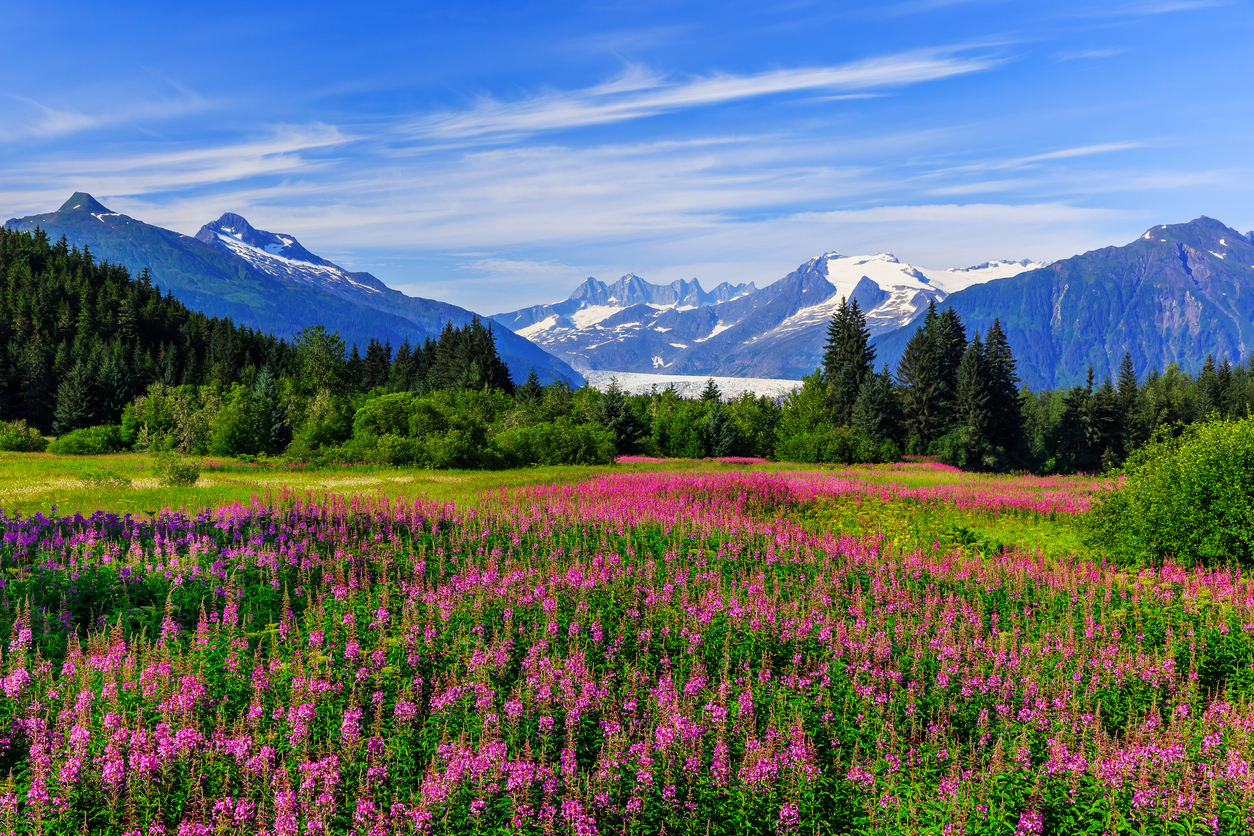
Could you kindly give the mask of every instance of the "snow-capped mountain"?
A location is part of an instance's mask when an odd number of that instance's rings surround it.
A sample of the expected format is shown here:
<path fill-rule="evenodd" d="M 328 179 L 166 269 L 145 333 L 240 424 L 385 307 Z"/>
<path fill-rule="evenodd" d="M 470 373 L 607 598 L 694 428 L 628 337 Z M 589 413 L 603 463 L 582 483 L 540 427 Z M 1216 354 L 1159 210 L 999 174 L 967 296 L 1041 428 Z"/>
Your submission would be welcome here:
<path fill-rule="evenodd" d="M 992 261 L 968 268 L 943 270 L 913 267 L 886 253 L 869 256 L 846 256 L 830 253 L 811 259 L 784 278 L 764 288 L 724 283 L 706 294 L 696 280 L 659 287 L 629 273 L 611 286 L 590 277 L 565 300 L 493 317 L 580 370 L 612 370 L 625 372 L 798 378 L 814 369 L 821 354 L 826 327 L 842 298 L 856 299 L 867 316 L 872 335 L 893 331 L 915 318 L 930 302 L 976 284 L 1011 276 L 1041 266 L 1029 261 Z"/>
<path fill-rule="evenodd" d="M 592 326 L 625 309 L 644 305 L 656 311 L 671 310 L 687 310 L 718 304 L 756 292 L 754 283 L 734 285 L 725 282 L 708 292 L 703 289 L 698 280 L 678 280 L 668 285 L 652 284 L 629 272 L 611 285 L 590 277 L 580 284 L 567 299 L 555 304 L 534 306 L 510 313 L 497 315 L 492 318 L 526 337 L 553 329 L 582 329 Z"/>
<path fill-rule="evenodd" d="M 41 229 L 54 239 L 63 236 L 73 245 L 89 249 L 96 258 L 124 266 L 136 275 L 146 269 L 152 281 L 191 308 L 213 316 L 231 317 L 236 323 L 288 338 L 305 328 L 320 324 L 363 349 L 371 337 L 398 346 L 406 339 L 416 341 L 438 336 L 445 323 L 464 325 L 475 313 L 441 301 L 407 296 L 387 286 L 369 273 L 350 272 L 306 250 L 293 236 L 260 231 L 232 212 L 203 227 L 194 238 L 109 210 L 87 193 L 75 192 L 58 211 L 6 221 L 5 227 L 22 230 Z M 522 381 L 534 367 L 543 381 L 564 380 L 579 386 L 583 377 L 530 341 L 500 326 L 496 327 L 497 347 L 516 381 Z"/>
<path fill-rule="evenodd" d="M 269 273 L 293 281 L 354 298 L 361 294 L 384 296 L 390 289 L 370 273 L 348 271 L 308 251 L 293 236 L 254 229 L 243 216 L 226 212 L 218 220 L 203 226 L 195 237 L 204 243 L 236 256 Z"/>

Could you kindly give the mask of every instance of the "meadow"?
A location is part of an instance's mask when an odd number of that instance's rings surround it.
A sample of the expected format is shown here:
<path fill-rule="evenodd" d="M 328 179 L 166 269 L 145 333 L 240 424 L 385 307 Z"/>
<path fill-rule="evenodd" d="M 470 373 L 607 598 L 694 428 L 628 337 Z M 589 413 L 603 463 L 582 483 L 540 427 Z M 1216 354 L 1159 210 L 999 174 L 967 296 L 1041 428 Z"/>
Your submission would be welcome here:
<path fill-rule="evenodd" d="M 382 469 L 288 470 L 229 464 L 210 465 L 195 487 L 149 486 L 151 464 L 138 455 L 88 460 L 20 455 L 0 461 L 1 640 L 0 820 L 9 832 L 146 834 L 757 833 L 1240 833 L 1249 829 L 1254 677 L 1254 589 L 1238 568 L 1118 565 L 1082 545 L 1080 519 L 1111 481 L 963 474 L 933 462 L 817 470 L 743 460 L 688 462 L 634 460 L 610 466 L 458 474 Z M 101 468 L 127 472 L 130 486 L 95 479 Z"/>

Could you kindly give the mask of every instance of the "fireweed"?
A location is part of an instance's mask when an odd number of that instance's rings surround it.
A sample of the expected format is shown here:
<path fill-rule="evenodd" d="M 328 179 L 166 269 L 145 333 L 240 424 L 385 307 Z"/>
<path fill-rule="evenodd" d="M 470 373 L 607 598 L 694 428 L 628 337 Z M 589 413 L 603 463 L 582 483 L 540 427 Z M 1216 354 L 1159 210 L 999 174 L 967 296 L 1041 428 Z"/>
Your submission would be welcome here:
<path fill-rule="evenodd" d="M 1237 570 L 1161 568 L 1128 574 L 1105 564 L 1013 552 L 984 560 L 959 551 L 897 550 L 880 540 L 816 535 L 788 521 L 787 508 L 846 488 L 841 475 L 640 473 L 524 491 L 480 514 L 420 503 L 284 496 L 191 516 L 1 517 L 0 821 L 8 832 L 133 834 L 528 833 L 1123 833 L 1244 832 L 1252 794 L 1254 586 Z M 1005 491 L 924 497 L 1002 507 Z M 1064 513 L 1083 504 L 1054 498 L 1036 513 Z"/>

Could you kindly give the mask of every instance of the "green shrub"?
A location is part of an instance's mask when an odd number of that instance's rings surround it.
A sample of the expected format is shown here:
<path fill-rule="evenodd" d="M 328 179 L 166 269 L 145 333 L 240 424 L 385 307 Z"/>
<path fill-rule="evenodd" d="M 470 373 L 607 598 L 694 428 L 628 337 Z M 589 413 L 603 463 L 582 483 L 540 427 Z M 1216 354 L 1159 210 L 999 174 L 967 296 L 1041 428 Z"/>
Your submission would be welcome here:
<path fill-rule="evenodd" d="M 876 463 L 896 460 L 898 451 L 892 442 L 880 442 L 857 433 L 847 427 L 840 426 L 809 432 L 805 432 L 779 439 L 776 444 L 775 455 L 778 460 L 806 463 Z"/>
<path fill-rule="evenodd" d="M 166 486 L 194 486 L 200 477 L 201 465 L 198 460 L 186 457 L 172 451 L 161 451 L 155 455 L 154 470 L 159 481 Z"/>
<path fill-rule="evenodd" d="M 504 431 L 495 437 L 495 442 L 505 456 L 518 465 L 604 464 L 612 460 L 616 447 L 614 434 L 602 426 L 589 424 L 576 424 L 565 418 L 560 418 L 555 422 L 545 422 Z"/>
<path fill-rule="evenodd" d="M 114 453 L 127 449 L 122 437 L 121 427 L 116 425 L 104 425 L 75 430 L 59 437 L 48 446 L 49 452 L 74 455 L 96 455 Z"/>
<path fill-rule="evenodd" d="M 1122 470 L 1123 484 L 1101 499 L 1085 520 L 1088 543 L 1124 559 L 1157 561 L 1168 557 L 1188 562 L 1212 563 L 1232 559 L 1247 561 L 1254 557 L 1254 417 L 1239 421 L 1217 421 L 1189 426 L 1178 437 L 1162 434 L 1131 455 Z"/>
<path fill-rule="evenodd" d="M 128 487 L 132 486 L 132 480 L 116 470 L 105 468 L 99 468 L 86 471 L 80 474 L 78 478 L 85 486 L 96 487 Z"/>
<path fill-rule="evenodd" d="M 12 422 L 0 422 L 0 451 L 13 452 L 43 452 L 48 446 L 47 440 L 43 438 L 35 428 L 27 427 L 25 420 L 20 419 Z"/>

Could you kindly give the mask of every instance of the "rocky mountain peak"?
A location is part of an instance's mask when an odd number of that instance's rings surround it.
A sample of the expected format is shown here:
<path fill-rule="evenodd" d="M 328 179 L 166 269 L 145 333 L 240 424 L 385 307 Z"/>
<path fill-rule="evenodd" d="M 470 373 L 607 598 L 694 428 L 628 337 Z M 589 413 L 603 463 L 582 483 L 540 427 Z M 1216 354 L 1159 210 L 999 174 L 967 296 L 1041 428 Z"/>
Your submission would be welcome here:
<path fill-rule="evenodd" d="M 94 214 L 112 214 L 111 211 L 89 194 L 84 192 L 75 192 L 70 197 L 60 208 L 57 212 L 70 212 L 75 211 Z"/>

